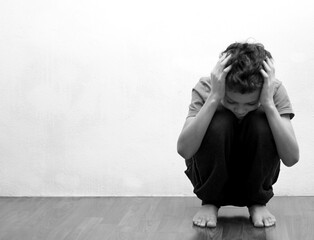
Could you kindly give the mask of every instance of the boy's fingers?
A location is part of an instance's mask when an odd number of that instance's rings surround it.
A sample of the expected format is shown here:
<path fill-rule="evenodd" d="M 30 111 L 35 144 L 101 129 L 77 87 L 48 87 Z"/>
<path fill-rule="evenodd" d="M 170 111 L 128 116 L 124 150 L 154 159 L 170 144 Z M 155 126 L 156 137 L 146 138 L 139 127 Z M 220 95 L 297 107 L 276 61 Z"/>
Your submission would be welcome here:
<path fill-rule="evenodd" d="M 227 73 L 231 70 L 232 66 L 233 65 L 229 65 L 228 67 L 223 70 L 223 74 L 226 75 L 227 75 Z"/>
<path fill-rule="evenodd" d="M 231 70 L 232 66 L 233 65 L 230 65 L 222 71 L 221 78 L 225 78 L 229 71 Z"/>
<path fill-rule="evenodd" d="M 269 57 L 266 57 L 266 60 L 271 61 L 269 62 L 274 63 L 274 59 Z"/>
<path fill-rule="evenodd" d="M 268 79 L 269 76 L 268 75 L 265 71 L 266 70 L 262 69 L 260 71 L 264 78 Z"/>
<path fill-rule="evenodd" d="M 269 66 L 273 67 L 274 66 L 274 62 L 273 59 L 272 59 L 268 57 L 266 57 L 266 61 Z"/>
<path fill-rule="evenodd" d="M 267 72 L 271 71 L 271 70 L 270 66 L 265 62 L 267 61 L 263 61 L 263 65 L 265 69 Z"/>
<path fill-rule="evenodd" d="M 221 63 L 223 66 L 227 63 L 231 56 L 231 54 L 228 54 L 221 62 Z"/>
<path fill-rule="evenodd" d="M 227 53 L 223 53 L 219 56 L 219 60 L 220 62 L 224 60 L 223 59 L 227 56 Z"/>

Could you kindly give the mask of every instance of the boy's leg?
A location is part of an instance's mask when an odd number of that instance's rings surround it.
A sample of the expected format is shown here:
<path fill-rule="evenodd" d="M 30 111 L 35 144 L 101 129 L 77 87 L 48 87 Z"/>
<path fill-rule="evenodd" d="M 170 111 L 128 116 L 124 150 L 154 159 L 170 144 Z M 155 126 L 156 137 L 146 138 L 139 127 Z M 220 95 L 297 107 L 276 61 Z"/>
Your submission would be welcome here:
<path fill-rule="evenodd" d="M 222 202 L 224 198 L 223 191 L 228 178 L 228 171 L 227 166 L 232 150 L 235 129 L 237 124 L 237 121 L 235 117 L 231 112 L 220 105 L 216 111 L 204 137 L 200 147 L 196 154 L 190 159 L 186 160 L 187 168 L 185 172 L 191 181 L 194 187 L 194 192 L 198 198 L 202 200 L 202 204 L 213 204 L 218 207 L 224 205 Z"/>
<path fill-rule="evenodd" d="M 239 137 L 241 138 L 243 156 L 245 160 L 245 171 L 247 171 L 246 187 L 245 187 L 247 194 L 246 198 L 248 207 L 254 224 L 256 226 L 263 226 L 274 225 L 275 219 L 268 211 L 265 207 L 267 203 L 274 195 L 272 186 L 277 180 L 280 168 L 280 160 L 277 151 L 275 142 L 265 113 L 260 109 L 259 109 L 250 113 L 243 119 L 242 126 L 242 131 Z"/>
<path fill-rule="evenodd" d="M 191 181 L 194 187 L 194 192 L 202 201 L 202 207 L 196 214 L 193 219 L 193 223 L 199 226 L 216 227 L 218 210 L 221 205 L 225 205 L 223 201 L 224 197 L 223 191 L 228 178 L 227 163 L 229 159 L 232 149 L 236 119 L 230 111 L 221 106 L 219 107 L 214 115 L 210 125 L 208 128 L 200 147 L 196 154 L 190 159 L 186 160 L 187 168 L 185 172 Z"/>

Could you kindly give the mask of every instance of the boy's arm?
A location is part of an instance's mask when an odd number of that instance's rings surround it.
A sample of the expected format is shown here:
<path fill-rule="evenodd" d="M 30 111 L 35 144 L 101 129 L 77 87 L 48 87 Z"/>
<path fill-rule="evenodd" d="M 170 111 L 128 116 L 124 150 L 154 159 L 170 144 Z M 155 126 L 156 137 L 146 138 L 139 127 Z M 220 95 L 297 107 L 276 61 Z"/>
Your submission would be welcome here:
<path fill-rule="evenodd" d="M 278 153 L 280 158 L 285 165 L 289 167 L 293 165 L 298 162 L 299 158 L 299 148 L 290 119 L 290 116 L 287 114 L 281 116 L 277 110 L 274 104 L 268 106 L 264 106 L 264 108 L 271 130 L 275 141 Z"/>
<path fill-rule="evenodd" d="M 271 129 L 276 145 L 279 156 L 283 163 L 287 166 L 291 166 L 298 162 L 299 158 L 299 149 L 298 145 L 290 119 L 288 114 L 281 116 L 278 111 L 273 100 L 274 85 L 273 82 L 275 78 L 275 70 L 273 61 L 268 58 L 264 63 L 264 69 L 260 70 L 264 78 L 264 83 L 260 97 L 260 101 L 263 106 Z"/>
<path fill-rule="evenodd" d="M 227 74 L 230 70 L 232 66 L 224 67 L 232 55 L 225 55 L 220 58 L 212 72 L 210 80 L 211 82 L 211 90 L 204 104 L 196 116 L 197 117 L 193 117 L 187 118 L 177 143 L 177 150 L 180 155 L 185 159 L 189 159 L 196 153 L 200 146 L 209 125 L 218 105 L 225 94 L 225 78 Z"/>
<path fill-rule="evenodd" d="M 219 103 L 219 99 L 218 99 L 211 93 L 202 107 L 196 116 L 187 118 L 180 135 L 177 144 L 177 150 L 180 155 L 185 159 L 189 159 L 196 153 L 200 146 L 208 127 L 215 112 Z"/>

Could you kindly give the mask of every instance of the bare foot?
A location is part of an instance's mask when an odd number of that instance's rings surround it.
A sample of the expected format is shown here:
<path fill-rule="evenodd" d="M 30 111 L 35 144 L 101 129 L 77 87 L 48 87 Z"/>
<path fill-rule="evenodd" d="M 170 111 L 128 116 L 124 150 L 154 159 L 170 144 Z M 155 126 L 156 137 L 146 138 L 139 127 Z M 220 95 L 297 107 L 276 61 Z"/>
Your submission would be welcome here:
<path fill-rule="evenodd" d="M 275 217 L 267 210 L 266 206 L 260 205 L 254 205 L 249 208 L 249 212 L 254 226 L 257 227 L 269 227 L 275 225 L 276 221 Z"/>
<path fill-rule="evenodd" d="M 197 226 L 204 227 L 216 227 L 217 223 L 218 208 L 216 206 L 208 204 L 209 205 L 203 205 L 195 215 L 193 218 L 193 224 Z"/>

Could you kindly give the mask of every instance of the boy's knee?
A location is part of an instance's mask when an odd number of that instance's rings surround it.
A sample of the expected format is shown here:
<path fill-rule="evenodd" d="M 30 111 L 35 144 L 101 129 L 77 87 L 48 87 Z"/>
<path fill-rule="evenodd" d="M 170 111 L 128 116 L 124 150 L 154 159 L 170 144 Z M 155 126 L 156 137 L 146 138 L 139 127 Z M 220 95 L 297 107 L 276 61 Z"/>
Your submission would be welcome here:
<path fill-rule="evenodd" d="M 205 137 L 209 137 L 216 140 L 223 139 L 227 136 L 229 136 L 233 131 L 236 119 L 234 115 L 229 111 L 226 109 L 220 109 L 216 111 L 207 130 Z"/>
<path fill-rule="evenodd" d="M 265 112 L 261 111 L 257 111 L 249 115 L 248 122 L 250 130 L 250 134 L 261 137 L 272 137 L 272 133 L 266 116 Z"/>

